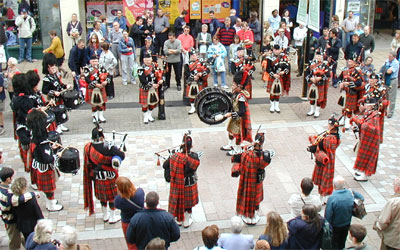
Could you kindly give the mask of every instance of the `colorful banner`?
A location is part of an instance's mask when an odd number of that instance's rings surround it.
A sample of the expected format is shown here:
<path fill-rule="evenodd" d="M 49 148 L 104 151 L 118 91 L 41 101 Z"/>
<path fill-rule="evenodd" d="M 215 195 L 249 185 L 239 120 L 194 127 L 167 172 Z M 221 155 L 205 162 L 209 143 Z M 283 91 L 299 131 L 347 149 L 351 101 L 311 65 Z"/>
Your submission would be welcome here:
<path fill-rule="evenodd" d="M 124 0 L 123 3 L 123 12 L 127 19 L 128 26 L 129 25 L 131 25 L 135 23 L 135 21 L 136 17 L 141 16 L 142 16 L 145 10 L 149 10 L 153 13 L 153 1 L 151 0 Z"/>
<path fill-rule="evenodd" d="M 170 24 L 173 24 L 175 20 L 180 14 L 183 10 L 189 10 L 189 0 L 159 0 L 159 5 L 158 7 L 164 11 L 165 17 L 166 15 L 169 19 Z M 186 22 L 190 21 L 188 20 L 190 19 L 186 18 Z"/>
<path fill-rule="evenodd" d="M 104 3 L 105 2 L 87 2 L 87 19 L 91 21 L 92 21 L 101 16 L 106 14 Z"/>
<path fill-rule="evenodd" d="M 123 2 L 121 1 L 119 2 L 106 2 L 107 8 L 107 14 L 108 22 L 112 22 L 114 20 L 117 15 L 117 11 L 123 9 Z"/>
<path fill-rule="evenodd" d="M 201 0 L 190 0 L 190 19 L 201 19 Z"/>
<path fill-rule="evenodd" d="M 213 10 L 215 14 L 214 16 L 220 21 L 224 21 L 225 17 L 229 16 L 230 7 L 231 9 L 230 1 L 220 0 L 202 0 L 202 17 L 203 21 L 208 23 L 210 21 L 209 16 L 209 11 Z"/>

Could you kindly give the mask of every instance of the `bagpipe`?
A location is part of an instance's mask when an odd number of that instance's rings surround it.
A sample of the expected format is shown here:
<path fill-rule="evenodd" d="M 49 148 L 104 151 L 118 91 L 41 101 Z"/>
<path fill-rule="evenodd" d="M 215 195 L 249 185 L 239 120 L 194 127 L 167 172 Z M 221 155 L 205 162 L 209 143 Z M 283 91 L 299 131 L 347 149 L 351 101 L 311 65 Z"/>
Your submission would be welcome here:
<path fill-rule="evenodd" d="M 120 133 L 113 130 L 112 132 L 108 132 L 104 131 L 103 134 L 112 134 L 112 141 L 105 141 L 107 142 L 109 147 L 115 147 L 119 150 L 123 152 L 127 152 L 127 150 L 125 142 L 128 135 L 127 133 Z M 122 160 L 119 156 L 116 155 L 112 157 L 112 159 L 111 164 L 113 168 L 117 169 L 120 167 Z M 122 138 L 120 143 L 119 146 L 116 142 L 116 135 L 119 135 L 121 139 Z"/>

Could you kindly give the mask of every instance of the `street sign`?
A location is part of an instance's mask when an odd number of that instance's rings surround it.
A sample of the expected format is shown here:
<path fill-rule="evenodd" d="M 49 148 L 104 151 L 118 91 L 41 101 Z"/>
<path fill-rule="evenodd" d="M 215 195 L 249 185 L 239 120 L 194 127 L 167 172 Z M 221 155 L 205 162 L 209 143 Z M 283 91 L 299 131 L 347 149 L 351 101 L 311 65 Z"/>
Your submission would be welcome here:
<path fill-rule="evenodd" d="M 297 15 L 296 20 L 296 22 L 300 24 L 307 25 L 307 4 L 308 0 L 300 0 L 299 2 Z"/>
<path fill-rule="evenodd" d="M 309 19 L 308 28 L 316 32 L 319 32 L 320 30 L 319 26 L 320 16 L 320 1 L 318 0 L 309 0 Z"/>

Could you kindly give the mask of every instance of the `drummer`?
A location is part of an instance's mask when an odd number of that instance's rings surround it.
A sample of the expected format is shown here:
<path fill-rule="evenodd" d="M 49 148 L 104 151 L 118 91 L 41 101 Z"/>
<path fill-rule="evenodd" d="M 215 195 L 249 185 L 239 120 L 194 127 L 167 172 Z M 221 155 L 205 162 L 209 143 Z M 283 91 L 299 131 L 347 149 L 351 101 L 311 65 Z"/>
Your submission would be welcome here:
<path fill-rule="evenodd" d="M 195 105 L 194 101 L 198 93 L 204 88 L 208 86 L 207 80 L 210 70 L 205 63 L 199 61 L 198 56 L 195 49 L 191 49 L 189 52 L 190 59 L 189 64 L 185 64 L 185 79 L 188 79 L 189 84 L 186 87 L 186 94 L 190 101 L 191 109 L 187 112 L 190 114 L 196 113 Z"/>
<path fill-rule="evenodd" d="M 233 111 L 225 114 L 224 116 L 231 118 L 228 124 L 227 130 L 229 134 L 229 141 L 228 145 L 222 146 L 220 149 L 224 151 L 229 151 L 226 155 L 232 156 L 238 154 L 242 152 L 241 144 L 245 141 L 252 142 L 252 132 L 250 116 L 250 110 L 248 106 L 248 100 L 249 94 L 246 90 L 246 87 L 249 82 L 250 77 L 249 72 L 245 71 L 240 71 L 235 74 L 233 79 L 232 90 L 233 95 L 232 99 L 233 107 Z"/>
<path fill-rule="evenodd" d="M 47 95 L 47 100 L 54 99 L 57 106 L 63 104 L 62 94 L 61 91 L 67 89 L 67 85 L 62 82 L 61 78 L 61 74 L 58 70 L 57 64 L 57 60 L 54 54 L 49 53 L 44 55 L 42 64 L 43 68 L 42 73 L 44 74 L 42 90 L 43 94 Z M 61 134 L 64 132 L 70 130 L 65 126 L 64 126 L 60 120 L 56 120 L 57 124 L 57 128 L 56 131 Z"/>

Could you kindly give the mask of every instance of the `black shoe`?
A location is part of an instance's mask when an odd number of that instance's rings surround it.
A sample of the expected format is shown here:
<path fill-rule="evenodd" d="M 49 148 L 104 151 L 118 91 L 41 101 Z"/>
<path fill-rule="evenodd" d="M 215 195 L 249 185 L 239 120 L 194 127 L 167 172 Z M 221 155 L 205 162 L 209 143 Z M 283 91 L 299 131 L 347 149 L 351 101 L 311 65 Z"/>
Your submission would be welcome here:
<path fill-rule="evenodd" d="M 178 92 L 179 91 L 181 91 L 181 86 L 179 84 L 177 87 Z"/>

